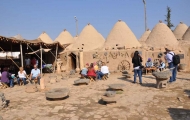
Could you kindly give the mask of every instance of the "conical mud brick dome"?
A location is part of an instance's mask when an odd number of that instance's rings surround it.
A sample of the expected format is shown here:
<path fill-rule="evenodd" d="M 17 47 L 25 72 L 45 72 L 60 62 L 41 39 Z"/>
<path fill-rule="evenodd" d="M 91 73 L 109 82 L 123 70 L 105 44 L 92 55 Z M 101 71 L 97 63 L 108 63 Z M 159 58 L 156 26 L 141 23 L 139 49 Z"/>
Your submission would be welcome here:
<path fill-rule="evenodd" d="M 53 41 L 52 40 L 46 32 L 44 32 L 37 38 L 39 38 L 45 43 L 53 43 Z"/>
<path fill-rule="evenodd" d="M 74 40 L 71 34 L 65 29 L 66 30 L 63 30 L 55 40 L 56 41 L 58 41 L 61 45 L 66 44 L 73 43 L 74 41 Z"/>
<path fill-rule="evenodd" d="M 74 41 L 78 39 L 78 36 L 76 36 L 72 39 L 74 39 Z"/>
<path fill-rule="evenodd" d="M 145 42 L 146 41 L 148 37 L 151 32 L 148 28 L 144 33 L 139 40 L 139 42 Z"/>
<path fill-rule="evenodd" d="M 129 48 L 136 47 L 140 47 L 141 45 L 138 41 L 134 34 L 133 33 L 127 25 L 126 23 L 120 20 L 114 25 L 114 26 L 110 33 L 109 34 L 105 43 L 105 47 L 114 47 L 119 45 L 120 46 L 127 46 Z"/>
<path fill-rule="evenodd" d="M 99 48 L 103 46 L 105 41 L 98 31 L 90 24 L 86 25 L 88 26 L 85 26 L 81 33 L 78 37 L 78 38 L 73 45 L 72 50 L 81 50 L 85 51 L 94 50 Z"/>
<path fill-rule="evenodd" d="M 180 25 L 179 23 L 173 32 L 177 40 L 182 40 L 182 38 L 184 34 L 188 28 L 188 26 L 182 22 L 180 22 Z"/>
<path fill-rule="evenodd" d="M 190 25 L 183 36 L 183 40 L 188 41 L 190 41 Z"/>
<path fill-rule="evenodd" d="M 23 40 L 23 37 L 19 34 L 12 37 L 19 40 Z"/>
<path fill-rule="evenodd" d="M 152 30 L 149 36 L 146 41 L 146 44 L 149 46 L 156 47 L 160 47 L 169 46 L 167 45 L 171 46 L 176 47 L 178 46 L 178 42 L 171 30 L 168 27 L 168 26 L 160 21 L 161 22 L 157 24 Z"/>

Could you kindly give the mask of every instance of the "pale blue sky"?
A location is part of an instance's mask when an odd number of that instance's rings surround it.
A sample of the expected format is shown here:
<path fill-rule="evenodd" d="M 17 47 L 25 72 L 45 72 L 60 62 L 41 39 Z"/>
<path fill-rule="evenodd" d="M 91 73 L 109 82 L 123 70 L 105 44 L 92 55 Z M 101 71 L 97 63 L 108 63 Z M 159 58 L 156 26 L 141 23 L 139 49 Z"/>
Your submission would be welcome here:
<path fill-rule="evenodd" d="M 142 0 L 0 0 L 1 5 L 0 10 L 0 35 L 11 37 L 17 34 L 21 34 L 25 39 L 35 39 L 44 31 L 54 40 L 60 33 L 63 29 L 67 29 L 74 37 L 76 34 L 76 32 L 74 16 L 77 16 L 78 20 L 79 28 L 79 34 L 85 26 L 90 23 L 106 38 L 115 23 L 120 19 L 126 22 L 138 39 L 143 34 L 144 30 L 144 8 Z M 190 0 L 146 0 L 147 4 L 147 9 L 148 27 L 151 29 L 157 24 L 160 19 L 164 21 L 166 13 L 166 7 L 169 6 L 172 10 L 172 16 L 171 18 L 172 22 L 175 26 L 181 21 L 182 21 L 189 26 L 190 24 Z"/>

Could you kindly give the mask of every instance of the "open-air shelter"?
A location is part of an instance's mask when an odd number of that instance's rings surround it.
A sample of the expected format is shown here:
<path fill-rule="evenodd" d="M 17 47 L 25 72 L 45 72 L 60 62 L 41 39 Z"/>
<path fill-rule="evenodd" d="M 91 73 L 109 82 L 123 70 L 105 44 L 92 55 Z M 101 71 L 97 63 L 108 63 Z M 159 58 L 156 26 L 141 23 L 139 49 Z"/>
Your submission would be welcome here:
<path fill-rule="evenodd" d="M 32 40 L 18 39 L 14 37 L 8 38 L 9 37 L 0 36 L 0 51 L 5 52 L 20 52 L 20 64 L 18 65 L 13 61 L 15 63 L 17 67 L 22 66 L 22 67 L 24 66 L 23 61 L 23 57 L 24 59 L 25 54 L 33 52 L 33 54 L 36 54 L 41 61 L 41 72 L 42 70 L 42 63 L 43 61 L 47 62 L 51 62 L 56 60 L 57 56 L 57 53 L 64 50 L 64 48 L 68 46 L 70 44 L 62 45 L 58 42 L 46 43 L 39 38 L 34 40 Z M 50 49 L 50 51 L 49 52 L 53 53 L 46 56 L 42 55 L 43 49 Z M 38 56 L 38 55 L 40 49 L 40 55 Z M 13 60 L 10 58 L 9 58 L 9 59 Z M 37 51 L 38 51 L 38 52 L 34 52 Z M 46 58 L 43 58 L 44 57 Z"/>

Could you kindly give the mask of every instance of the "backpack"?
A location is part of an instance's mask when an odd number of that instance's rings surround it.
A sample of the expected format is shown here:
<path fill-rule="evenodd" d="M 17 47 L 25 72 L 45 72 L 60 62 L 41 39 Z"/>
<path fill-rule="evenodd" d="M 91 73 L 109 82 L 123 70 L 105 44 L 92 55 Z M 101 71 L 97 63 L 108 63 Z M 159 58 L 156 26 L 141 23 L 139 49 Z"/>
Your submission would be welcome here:
<path fill-rule="evenodd" d="M 174 65 L 178 65 L 180 63 L 180 59 L 179 55 L 175 55 L 175 52 L 174 55 L 170 53 L 168 54 L 170 54 L 174 57 L 172 57 L 173 63 Z"/>

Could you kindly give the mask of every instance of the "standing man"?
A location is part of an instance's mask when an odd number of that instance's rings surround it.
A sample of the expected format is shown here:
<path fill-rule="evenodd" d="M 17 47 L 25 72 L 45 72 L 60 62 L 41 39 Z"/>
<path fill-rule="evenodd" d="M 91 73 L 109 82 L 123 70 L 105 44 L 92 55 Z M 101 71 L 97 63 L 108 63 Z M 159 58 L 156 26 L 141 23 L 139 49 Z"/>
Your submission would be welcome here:
<path fill-rule="evenodd" d="M 33 59 L 32 58 L 31 62 L 32 68 L 35 64 L 36 66 L 36 58 L 34 56 Z"/>
<path fill-rule="evenodd" d="M 172 52 L 169 48 L 165 48 L 167 55 L 166 53 L 165 59 L 166 59 L 169 66 L 169 69 L 171 69 L 172 74 L 169 81 L 171 83 L 176 81 L 177 69 L 177 65 L 174 65 L 173 60 L 174 54 L 175 56 L 174 52 Z"/>
<path fill-rule="evenodd" d="M 37 65 L 34 65 L 34 69 L 32 69 L 30 77 L 30 81 L 31 80 L 37 79 L 38 81 L 39 86 L 40 84 L 40 71 L 37 67 Z"/>
<path fill-rule="evenodd" d="M 27 75 L 29 75 L 31 70 L 30 68 L 31 62 L 31 61 L 28 56 L 26 56 L 25 63 L 25 68 Z"/>

